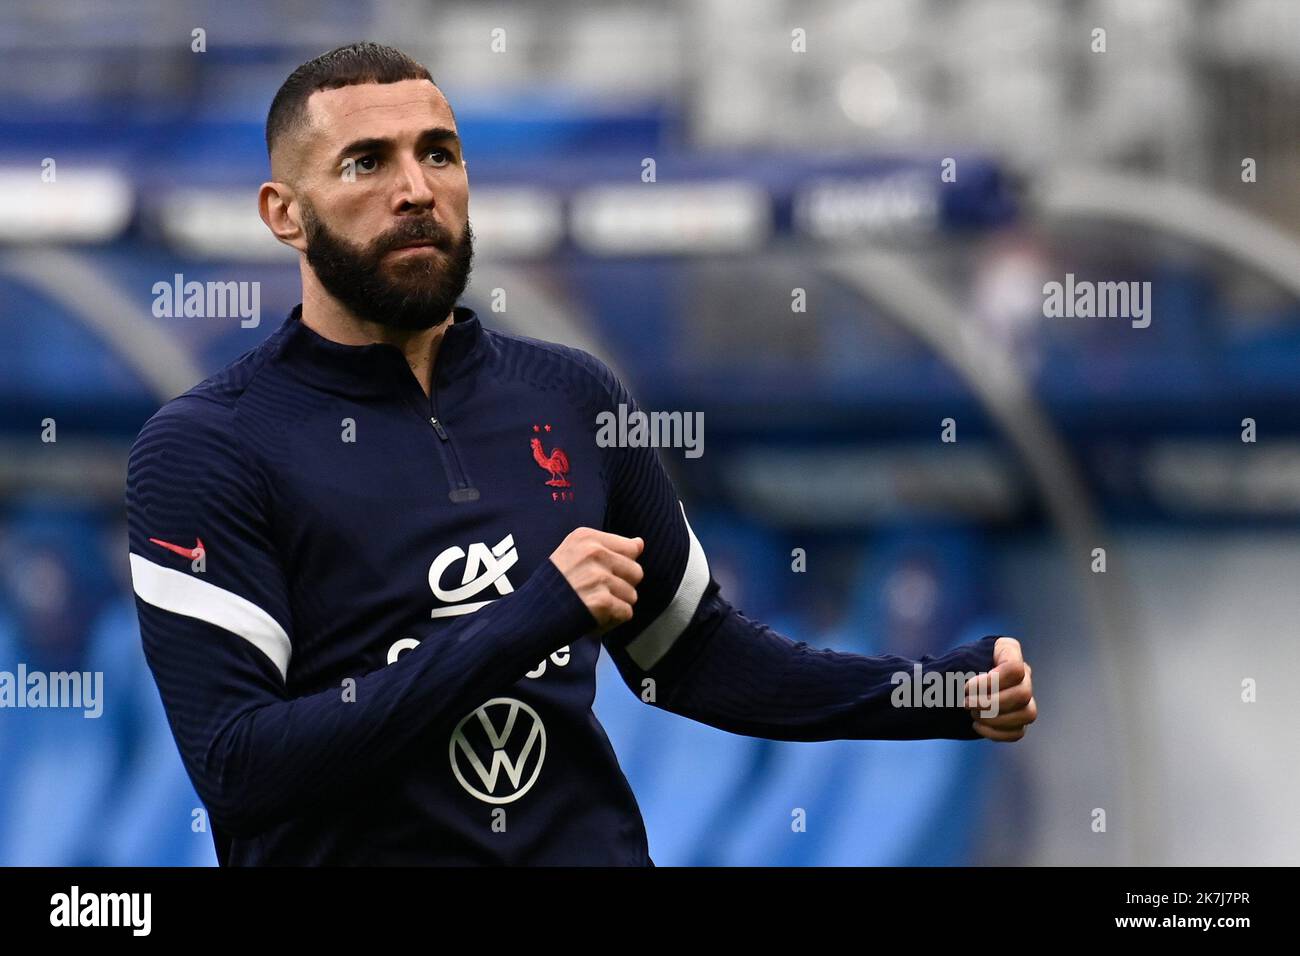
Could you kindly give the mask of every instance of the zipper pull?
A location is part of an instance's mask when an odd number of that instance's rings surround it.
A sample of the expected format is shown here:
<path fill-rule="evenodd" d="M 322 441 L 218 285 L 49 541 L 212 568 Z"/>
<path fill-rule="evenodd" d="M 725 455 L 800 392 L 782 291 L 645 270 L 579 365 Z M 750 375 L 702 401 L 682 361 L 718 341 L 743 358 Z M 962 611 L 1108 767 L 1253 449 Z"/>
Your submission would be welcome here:
<path fill-rule="evenodd" d="M 430 421 L 435 430 L 440 438 L 445 441 L 449 439 L 447 433 L 442 425 L 436 417 L 431 417 Z"/>

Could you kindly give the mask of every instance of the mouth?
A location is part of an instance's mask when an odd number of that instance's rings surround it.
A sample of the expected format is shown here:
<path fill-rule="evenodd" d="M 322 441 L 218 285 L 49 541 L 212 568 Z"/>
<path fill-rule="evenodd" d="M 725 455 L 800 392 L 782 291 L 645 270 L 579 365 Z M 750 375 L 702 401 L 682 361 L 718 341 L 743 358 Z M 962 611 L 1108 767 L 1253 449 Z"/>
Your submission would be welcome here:
<path fill-rule="evenodd" d="M 427 240 L 422 240 L 417 242 L 406 244 L 392 249 L 389 254 L 399 255 L 415 253 L 421 251 L 437 250 L 438 246 L 435 242 Z"/>

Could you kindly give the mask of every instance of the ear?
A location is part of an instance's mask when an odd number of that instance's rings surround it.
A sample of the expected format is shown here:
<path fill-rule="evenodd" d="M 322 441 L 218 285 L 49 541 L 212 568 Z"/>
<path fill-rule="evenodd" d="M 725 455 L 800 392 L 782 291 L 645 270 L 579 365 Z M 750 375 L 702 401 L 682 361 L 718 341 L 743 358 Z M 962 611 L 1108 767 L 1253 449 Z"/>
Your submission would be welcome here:
<path fill-rule="evenodd" d="M 303 253 L 307 250 L 305 233 L 299 221 L 300 207 L 296 201 L 292 187 L 283 182 L 266 182 L 260 187 L 258 197 L 259 213 L 263 221 L 279 241 Z"/>

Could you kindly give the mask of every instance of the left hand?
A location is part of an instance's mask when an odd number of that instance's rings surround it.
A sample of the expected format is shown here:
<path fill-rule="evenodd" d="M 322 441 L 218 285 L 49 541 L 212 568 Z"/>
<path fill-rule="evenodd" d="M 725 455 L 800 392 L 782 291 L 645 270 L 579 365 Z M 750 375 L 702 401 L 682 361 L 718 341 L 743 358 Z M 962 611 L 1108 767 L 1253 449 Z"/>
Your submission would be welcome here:
<path fill-rule="evenodd" d="M 995 641 L 993 670 L 970 679 L 966 682 L 967 708 L 972 712 L 974 730 L 982 736 L 995 741 L 1014 742 L 1024 737 L 1027 726 L 1037 718 L 1037 706 L 1033 696 L 1030 666 L 1024 661 L 1019 641 L 1013 637 L 1002 636 Z M 996 716 L 980 716 L 986 710 L 995 712 Z"/>

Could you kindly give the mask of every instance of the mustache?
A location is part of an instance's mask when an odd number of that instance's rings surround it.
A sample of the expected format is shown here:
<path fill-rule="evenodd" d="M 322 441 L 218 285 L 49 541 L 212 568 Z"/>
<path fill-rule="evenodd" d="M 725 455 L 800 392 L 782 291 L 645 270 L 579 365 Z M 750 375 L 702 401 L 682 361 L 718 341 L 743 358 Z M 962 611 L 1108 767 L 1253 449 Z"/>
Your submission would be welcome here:
<path fill-rule="evenodd" d="M 382 254 L 397 248 L 416 242 L 428 242 L 443 248 L 449 244 L 451 237 L 447 230 L 429 218 L 419 220 L 409 220 L 385 235 L 376 244 L 375 252 Z"/>

